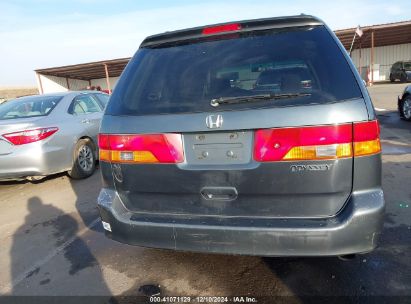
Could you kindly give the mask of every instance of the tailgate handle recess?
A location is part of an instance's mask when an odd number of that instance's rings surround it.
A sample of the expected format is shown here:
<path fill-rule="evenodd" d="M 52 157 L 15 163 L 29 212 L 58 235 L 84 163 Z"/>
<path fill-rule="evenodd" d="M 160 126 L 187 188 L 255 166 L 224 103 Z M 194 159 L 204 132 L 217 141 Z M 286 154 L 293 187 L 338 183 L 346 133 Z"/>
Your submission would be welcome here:
<path fill-rule="evenodd" d="M 237 198 L 238 194 L 236 188 L 232 187 L 203 187 L 200 192 L 204 199 L 209 200 L 233 200 Z"/>

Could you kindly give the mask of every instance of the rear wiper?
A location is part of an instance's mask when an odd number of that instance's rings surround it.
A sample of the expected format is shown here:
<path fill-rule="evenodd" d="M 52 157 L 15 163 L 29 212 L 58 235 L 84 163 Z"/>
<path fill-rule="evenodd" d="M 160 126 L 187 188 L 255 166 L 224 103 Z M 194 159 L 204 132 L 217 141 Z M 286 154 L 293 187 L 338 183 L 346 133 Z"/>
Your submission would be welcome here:
<path fill-rule="evenodd" d="M 246 96 L 230 97 L 221 97 L 214 99 L 212 99 L 210 103 L 212 107 L 216 107 L 223 104 L 234 104 L 252 102 L 264 100 L 274 100 L 290 98 L 299 97 L 311 96 L 311 94 L 309 93 L 285 93 L 283 94 L 262 94 Z"/>

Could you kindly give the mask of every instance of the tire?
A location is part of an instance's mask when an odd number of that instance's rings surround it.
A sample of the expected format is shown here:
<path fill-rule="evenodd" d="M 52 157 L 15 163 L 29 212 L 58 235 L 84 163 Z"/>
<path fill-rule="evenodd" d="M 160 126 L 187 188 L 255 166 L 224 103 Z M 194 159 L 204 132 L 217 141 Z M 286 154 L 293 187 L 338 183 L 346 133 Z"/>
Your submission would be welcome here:
<path fill-rule="evenodd" d="M 395 82 L 395 79 L 391 73 L 389 77 L 391 83 Z"/>
<path fill-rule="evenodd" d="M 407 82 L 407 76 L 403 74 L 400 76 L 401 83 L 402 82 Z"/>
<path fill-rule="evenodd" d="M 400 115 L 404 120 L 411 121 L 411 97 L 409 96 L 408 96 L 403 99 L 400 104 Z"/>
<path fill-rule="evenodd" d="M 95 151 L 94 146 L 91 140 L 87 139 L 80 139 L 77 143 L 74 149 L 74 156 L 72 169 L 68 173 L 71 178 L 76 179 L 81 179 L 86 178 L 90 176 L 94 173 L 96 166 Z"/>

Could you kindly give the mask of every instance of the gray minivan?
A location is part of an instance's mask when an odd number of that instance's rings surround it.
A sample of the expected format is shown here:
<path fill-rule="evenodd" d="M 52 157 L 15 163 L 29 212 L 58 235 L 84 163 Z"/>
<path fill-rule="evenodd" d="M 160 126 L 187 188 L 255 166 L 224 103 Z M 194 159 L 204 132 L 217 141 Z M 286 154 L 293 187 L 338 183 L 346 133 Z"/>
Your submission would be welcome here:
<path fill-rule="evenodd" d="M 97 201 L 106 235 L 115 240 L 133 245 L 191 251 L 268 256 L 337 256 L 368 252 L 374 249 L 382 226 L 385 199 L 381 187 L 381 152 L 378 123 L 369 95 L 345 50 L 333 33 L 321 20 L 310 15 L 295 16 L 234 22 L 187 29 L 151 36 L 145 39 L 123 73 L 110 99 L 101 124 L 99 143 L 103 187 Z"/>

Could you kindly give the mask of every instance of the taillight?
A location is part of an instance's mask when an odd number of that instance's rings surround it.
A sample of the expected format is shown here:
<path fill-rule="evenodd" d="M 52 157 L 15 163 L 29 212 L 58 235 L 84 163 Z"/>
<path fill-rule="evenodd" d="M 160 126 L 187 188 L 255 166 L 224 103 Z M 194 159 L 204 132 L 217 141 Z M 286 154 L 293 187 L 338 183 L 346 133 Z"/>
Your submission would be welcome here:
<path fill-rule="evenodd" d="M 21 145 L 39 141 L 45 139 L 49 137 L 58 131 L 58 127 L 50 127 L 46 128 L 43 128 L 28 130 L 5 134 L 2 136 L 5 138 L 13 144 L 16 145 Z"/>
<path fill-rule="evenodd" d="M 104 161 L 122 163 L 180 163 L 184 161 L 182 138 L 180 134 L 157 134 L 135 135 L 123 135 L 99 134 L 100 161 Z"/>
<path fill-rule="evenodd" d="M 336 158 L 349 157 L 352 155 L 352 124 L 341 125 L 310 127 L 266 129 L 256 131 L 255 136 L 254 156 L 255 160 L 263 162 L 268 161 L 295 160 L 303 160 Z"/>
<path fill-rule="evenodd" d="M 241 25 L 237 23 L 232 23 L 234 24 L 227 24 L 210 27 L 204 28 L 202 32 L 203 35 L 208 35 L 221 33 L 228 32 L 237 31 L 241 29 Z"/>
<path fill-rule="evenodd" d="M 380 138 L 380 130 L 379 125 L 377 120 L 373 121 L 354 123 L 354 156 L 361 156 L 375 154 L 381 152 L 381 146 L 379 136 Z"/>
<path fill-rule="evenodd" d="M 379 129 L 377 121 L 370 121 L 351 124 L 344 124 L 340 125 L 281 128 L 257 130 L 255 133 L 254 160 L 262 162 L 273 161 L 308 160 L 335 159 L 356 156 L 375 154 L 381 151 L 379 139 Z"/>

